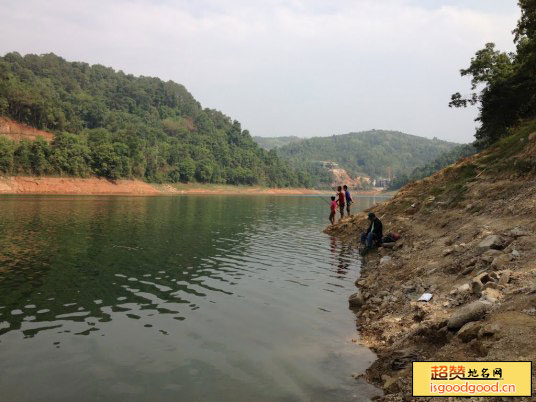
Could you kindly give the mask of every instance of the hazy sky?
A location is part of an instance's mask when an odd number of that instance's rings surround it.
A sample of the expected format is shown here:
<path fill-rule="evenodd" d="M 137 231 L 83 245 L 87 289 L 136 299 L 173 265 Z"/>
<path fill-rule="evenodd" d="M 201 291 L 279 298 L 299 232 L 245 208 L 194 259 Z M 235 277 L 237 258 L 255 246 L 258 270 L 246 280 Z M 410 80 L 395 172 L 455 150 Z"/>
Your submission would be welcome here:
<path fill-rule="evenodd" d="M 156 76 L 181 83 L 206 107 L 215 108 L 240 121 L 253 135 L 268 136 L 294 135 L 303 136 L 329 135 L 376 128 L 393 129 L 418 135 L 462 142 L 471 141 L 474 133 L 476 109 L 465 110 L 449 109 L 447 105 L 453 92 L 469 92 L 468 79 L 459 77 L 459 69 L 467 66 L 471 56 L 487 42 L 494 41 L 503 50 L 513 49 L 511 32 L 520 14 L 515 0 L 177 0 L 92 0 L 0 0 L 0 54 L 15 50 L 22 54 L 54 52 L 68 60 L 102 64 L 137 75 Z"/>

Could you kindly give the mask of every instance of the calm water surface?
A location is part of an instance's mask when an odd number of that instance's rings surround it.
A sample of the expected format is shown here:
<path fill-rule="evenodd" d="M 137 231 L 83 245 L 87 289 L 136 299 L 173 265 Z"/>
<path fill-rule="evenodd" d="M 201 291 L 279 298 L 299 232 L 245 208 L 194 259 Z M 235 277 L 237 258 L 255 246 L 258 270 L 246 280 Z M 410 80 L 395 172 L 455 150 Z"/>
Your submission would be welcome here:
<path fill-rule="evenodd" d="M 322 233 L 330 207 L 318 197 L 245 197 L 234 196 L 136 197 L 28 197 L 2 196 L 0 200 L 0 399 L 8 401 L 110 400 L 259 401 L 334 401 L 367 400 L 378 392 L 350 374 L 363 372 L 374 359 L 372 352 L 351 342 L 356 337 L 354 316 L 346 304 L 359 270 L 357 251 Z M 358 200 L 359 207 L 366 207 L 376 200 L 364 197 Z"/>

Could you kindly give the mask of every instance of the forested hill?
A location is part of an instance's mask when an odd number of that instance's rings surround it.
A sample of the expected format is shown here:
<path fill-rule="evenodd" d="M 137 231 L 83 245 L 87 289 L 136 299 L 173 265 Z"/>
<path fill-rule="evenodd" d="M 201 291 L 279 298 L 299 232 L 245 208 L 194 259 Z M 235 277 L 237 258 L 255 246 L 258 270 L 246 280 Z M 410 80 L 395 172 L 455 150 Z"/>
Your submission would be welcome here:
<path fill-rule="evenodd" d="M 299 142 L 304 139 L 299 137 L 293 136 L 271 137 L 262 137 L 256 136 L 252 138 L 260 147 L 264 149 L 269 150 L 287 145 L 291 143 Z"/>
<path fill-rule="evenodd" d="M 54 54 L 21 56 L 17 53 L 9 53 L 0 58 L 0 115 L 54 133 L 55 137 L 51 143 L 39 140 L 34 142 L 23 141 L 16 143 L 0 136 L 0 173 L 13 174 L 89 176 L 94 175 L 112 178 L 138 178 L 155 182 L 197 181 L 201 182 L 279 186 L 305 186 L 309 184 L 306 174 L 291 168 L 274 153 L 262 149 L 255 143 L 247 130 L 242 130 L 240 123 L 215 110 L 204 109 L 182 85 L 150 77 L 136 77 L 107 67 L 79 62 L 68 62 Z"/>
<path fill-rule="evenodd" d="M 451 150 L 457 144 L 436 139 L 429 139 L 394 131 L 372 130 L 369 131 L 324 137 L 317 137 L 290 144 L 277 149 L 277 153 L 280 157 L 289 161 L 294 166 L 306 168 L 316 161 L 335 161 L 352 175 L 363 174 L 375 177 L 382 176 L 408 174 L 414 169 L 435 159 L 440 155 Z"/>

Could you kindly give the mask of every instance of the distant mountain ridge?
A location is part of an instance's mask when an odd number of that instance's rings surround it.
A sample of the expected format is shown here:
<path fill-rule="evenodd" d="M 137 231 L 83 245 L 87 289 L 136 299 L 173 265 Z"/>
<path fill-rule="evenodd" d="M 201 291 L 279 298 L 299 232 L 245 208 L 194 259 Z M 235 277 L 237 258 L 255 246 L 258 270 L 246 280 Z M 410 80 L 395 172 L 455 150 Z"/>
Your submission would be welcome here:
<path fill-rule="evenodd" d="M 416 168 L 431 162 L 443 154 L 450 151 L 459 144 L 442 140 L 425 138 L 397 131 L 381 130 L 370 130 L 366 131 L 344 134 L 327 137 L 316 137 L 288 144 L 276 149 L 277 154 L 293 166 L 306 169 L 314 176 L 318 177 L 319 169 L 314 166 L 319 161 L 331 161 L 335 162 L 352 176 L 365 175 L 372 177 L 393 177 L 398 175 L 409 174 Z"/>
<path fill-rule="evenodd" d="M 295 136 L 270 137 L 266 137 L 254 136 L 253 139 L 260 147 L 264 149 L 269 150 L 287 145 L 291 143 L 296 143 L 305 139 Z"/>

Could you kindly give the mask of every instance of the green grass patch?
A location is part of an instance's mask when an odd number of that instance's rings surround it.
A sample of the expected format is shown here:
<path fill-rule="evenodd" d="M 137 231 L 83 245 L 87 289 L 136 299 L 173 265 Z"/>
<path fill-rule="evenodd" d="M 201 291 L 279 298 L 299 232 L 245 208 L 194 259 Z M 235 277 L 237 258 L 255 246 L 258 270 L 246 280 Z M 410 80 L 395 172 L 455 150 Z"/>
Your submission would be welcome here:
<path fill-rule="evenodd" d="M 512 158 L 522 152 L 525 147 L 528 143 L 528 138 L 531 133 L 536 132 L 536 119 L 524 122 L 510 131 L 510 135 L 501 139 L 487 150 L 488 154 L 480 159 L 480 161 L 490 173 L 498 173 L 506 171 L 509 172 L 526 173 L 534 170 L 535 162 L 531 160 L 524 161 L 518 160 L 513 161 Z"/>

